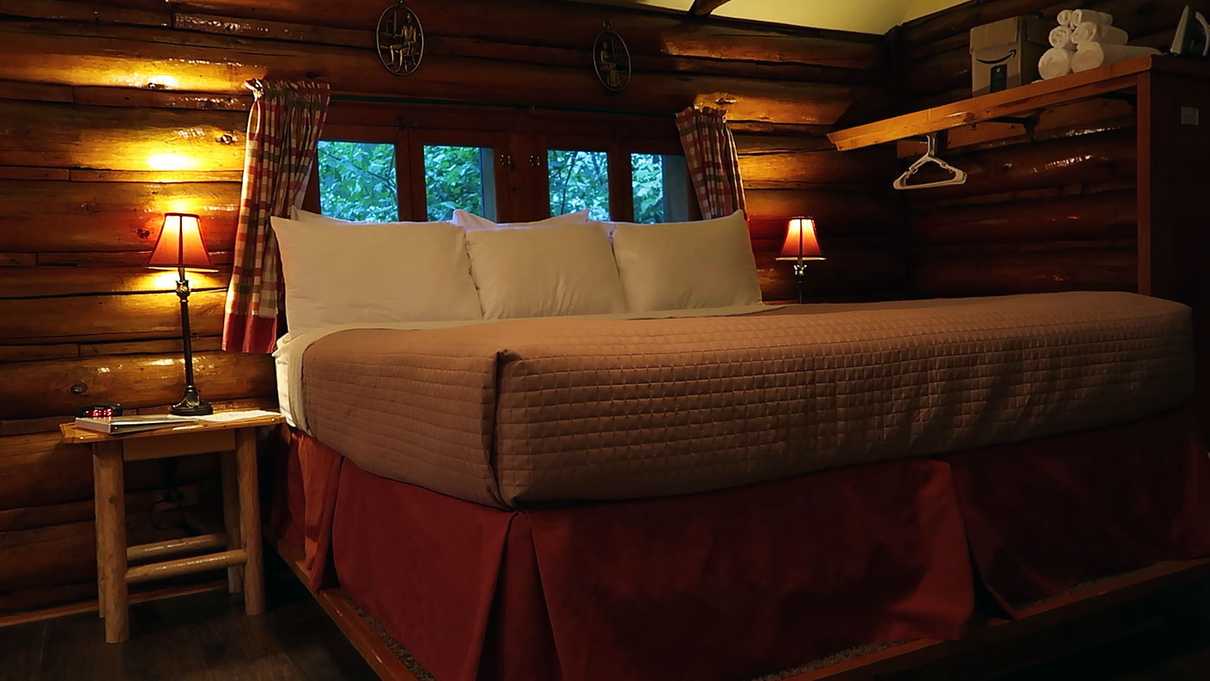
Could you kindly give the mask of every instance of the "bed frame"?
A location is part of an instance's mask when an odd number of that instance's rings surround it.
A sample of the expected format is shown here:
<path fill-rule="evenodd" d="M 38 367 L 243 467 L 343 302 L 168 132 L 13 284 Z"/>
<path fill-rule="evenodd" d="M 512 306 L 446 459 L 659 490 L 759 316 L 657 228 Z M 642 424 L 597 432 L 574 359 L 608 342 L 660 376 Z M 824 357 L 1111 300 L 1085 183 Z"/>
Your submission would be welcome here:
<path fill-rule="evenodd" d="M 1015 620 L 988 618 L 976 623 L 963 639 L 954 641 L 914 640 L 870 651 L 839 655 L 804 665 L 800 670 L 782 677 L 780 681 L 842 681 L 872 678 L 913 671 L 937 670 L 962 664 L 977 654 L 981 670 L 1023 667 L 1060 656 L 1063 651 L 1085 648 L 1121 637 L 1122 623 L 1107 615 L 1133 607 L 1146 606 L 1179 591 L 1183 598 L 1185 589 L 1210 578 L 1210 558 L 1196 560 L 1166 562 L 1085 585 L 1030 606 L 1025 616 Z M 384 636 L 340 588 L 311 589 L 312 596 L 382 681 L 421 681 L 403 660 L 395 643 Z M 277 542 L 277 552 L 304 585 L 308 582 L 301 564 L 301 556 L 283 542 Z M 1139 631 L 1156 625 L 1155 617 L 1135 622 Z M 1063 637 L 1052 636 L 1062 628 Z"/>

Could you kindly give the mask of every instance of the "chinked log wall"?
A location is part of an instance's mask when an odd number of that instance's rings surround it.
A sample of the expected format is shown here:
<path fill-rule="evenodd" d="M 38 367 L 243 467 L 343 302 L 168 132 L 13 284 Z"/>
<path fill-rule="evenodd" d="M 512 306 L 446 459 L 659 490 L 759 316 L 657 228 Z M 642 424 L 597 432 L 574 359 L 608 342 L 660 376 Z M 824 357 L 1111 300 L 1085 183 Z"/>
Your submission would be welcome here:
<path fill-rule="evenodd" d="M 1123 99 L 1094 99 L 1042 111 L 1030 140 L 1023 125 L 996 122 L 952 131 L 946 159 L 972 173 L 968 185 L 941 191 L 921 190 L 907 195 L 913 244 L 912 280 L 919 295 L 968 295 L 1082 289 L 1135 290 L 1137 286 L 1135 193 L 1136 155 L 1134 103 Z M 1053 0 L 996 0 L 964 4 L 905 25 L 893 36 L 905 90 L 906 111 L 964 99 L 970 96 L 969 29 L 980 24 L 1028 13 L 1039 13 L 1051 20 L 1064 8 L 1086 7 L 1114 14 L 1115 23 L 1129 32 L 1132 43 L 1167 49 L 1186 0 L 1111 0 L 1057 3 Z M 918 145 L 900 145 L 908 157 L 921 150 Z M 1193 0 L 1192 4 L 1206 12 L 1210 2 Z"/>
<path fill-rule="evenodd" d="M 177 309 L 170 276 L 142 269 L 165 210 L 198 212 L 215 262 L 228 264 L 233 243 L 249 96 L 241 83 L 255 77 L 320 77 L 345 93 L 510 105 L 671 114 L 689 104 L 726 101 L 737 130 L 764 283 L 771 297 L 788 296 L 784 273 L 774 270 L 770 257 L 791 215 L 816 214 L 832 261 L 814 270 L 819 291 L 840 296 L 892 290 L 902 272 L 896 204 L 882 188 L 895 163 L 890 150 L 841 155 L 820 136 L 839 120 L 876 112 L 881 91 L 881 42 L 872 37 L 773 28 L 564 3 L 410 0 L 428 31 L 428 54 L 419 73 L 406 79 L 387 75 L 369 47 L 382 0 L 327 3 L 298 0 L 210 0 L 166 6 L 158 0 L 88 3 L 47 0 L 0 0 L 0 548 L 0 615 L 93 597 L 90 465 L 86 453 L 58 448 L 55 427 L 81 405 L 114 400 L 138 409 L 160 410 L 181 391 Z M 212 401 L 249 405 L 269 403 L 275 387 L 270 358 L 217 352 L 227 273 L 194 277 L 193 318 L 199 384 Z M 626 94 L 604 94 L 591 72 L 588 46 L 606 18 L 630 42 L 636 73 Z M 149 509 L 163 483 L 158 469 L 131 465 L 133 530 L 146 535 Z M 178 471 L 180 481 L 204 480 L 213 469 L 198 461 Z"/>

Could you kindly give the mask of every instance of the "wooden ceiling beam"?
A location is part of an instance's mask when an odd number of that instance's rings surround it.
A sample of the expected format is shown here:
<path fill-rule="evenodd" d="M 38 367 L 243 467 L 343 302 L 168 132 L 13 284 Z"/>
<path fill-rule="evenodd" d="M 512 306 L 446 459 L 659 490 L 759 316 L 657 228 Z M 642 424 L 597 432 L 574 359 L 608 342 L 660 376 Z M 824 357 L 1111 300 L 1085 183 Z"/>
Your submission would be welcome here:
<path fill-rule="evenodd" d="M 730 0 L 695 0 L 689 11 L 693 16 L 707 16 L 711 14 L 718 8 L 727 3 Z"/>

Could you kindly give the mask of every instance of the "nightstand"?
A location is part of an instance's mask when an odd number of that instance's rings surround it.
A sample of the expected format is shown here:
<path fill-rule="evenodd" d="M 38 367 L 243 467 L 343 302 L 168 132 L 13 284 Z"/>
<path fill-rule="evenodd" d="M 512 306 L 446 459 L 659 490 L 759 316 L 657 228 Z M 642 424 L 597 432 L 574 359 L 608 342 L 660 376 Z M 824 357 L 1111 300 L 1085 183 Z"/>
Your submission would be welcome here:
<path fill-rule="evenodd" d="M 260 515 L 258 495 L 256 429 L 280 424 L 284 420 L 279 414 L 262 414 L 252 418 L 220 422 L 198 422 L 172 428 L 113 436 L 80 429 L 71 422 L 60 426 L 63 444 L 90 446 L 93 456 L 99 611 L 105 622 L 105 638 L 109 644 L 128 640 L 128 585 L 221 568 L 227 568 L 229 589 L 233 594 L 243 590 L 246 614 L 255 616 L 265 610 Z M 224 523 L 226 532 L 127 547 L 125 510 L 124 465 L 125 461 L 154 460 L 208 453 L 218 454 L 221 459 Z M 211 549 L 219 551 L 168 560 L 163 558 Z"/>

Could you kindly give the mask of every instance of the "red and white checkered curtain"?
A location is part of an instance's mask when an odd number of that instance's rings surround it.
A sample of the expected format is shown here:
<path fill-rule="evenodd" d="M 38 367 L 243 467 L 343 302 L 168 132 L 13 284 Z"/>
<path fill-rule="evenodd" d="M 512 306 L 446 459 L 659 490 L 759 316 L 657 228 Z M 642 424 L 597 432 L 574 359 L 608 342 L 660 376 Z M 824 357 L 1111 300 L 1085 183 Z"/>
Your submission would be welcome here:
<path fill-rule="evenodd" d="M 746 210 L 746 203 L 734 138 L 725 121 L 725 112 L 720 109 L 691 107 L 678 114 L 676 120 L 689 172 L 703 218 L 707 219 L 727 216 L 738 210 Z"/>
<path fill-rule="evenodd" d="M 246 83 L 256 96 L 249 118 L 240 211 L 234 250 L 234 264 L 227 297 L 222 346 L 224 350 L 257 353 L 273 352 L 278 334 L 282 305 L 281 268 L 277 245 L 270 223 L 271 216 L 288 217 L 291 207 L 300 206 L 305 194 L 329 101 L 329 84 L 311 81 L 270 81 L 254 80 Z"/>

